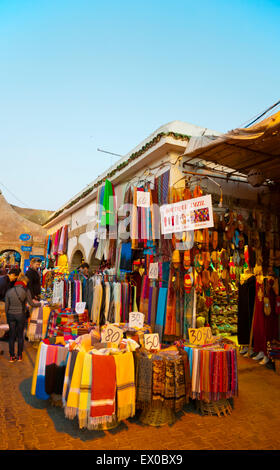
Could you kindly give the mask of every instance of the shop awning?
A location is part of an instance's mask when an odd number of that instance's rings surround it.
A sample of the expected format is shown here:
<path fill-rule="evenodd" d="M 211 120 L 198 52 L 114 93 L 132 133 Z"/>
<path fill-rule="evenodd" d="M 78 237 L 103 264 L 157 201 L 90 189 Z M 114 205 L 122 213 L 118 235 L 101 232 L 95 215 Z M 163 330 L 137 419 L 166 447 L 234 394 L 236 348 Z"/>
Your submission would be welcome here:
<path fill-rule="evenodd" d="M 227 175 L 229 176 L 248 175 L 253 168 L 261 171 L 267 180 L 278 182 L 280 181 L 280 111 L 256 124 L 248 128 L 238 128 L 218 137 L 206 138 L 200 137 L 191 139 L 184 154 L 184 163 L 189 164 L 196 159 L 202 159 L 213 163 L 219 167 L 226 167 L 232 169 Z M 212 165 L 212 169 L 217 168 Z"/>

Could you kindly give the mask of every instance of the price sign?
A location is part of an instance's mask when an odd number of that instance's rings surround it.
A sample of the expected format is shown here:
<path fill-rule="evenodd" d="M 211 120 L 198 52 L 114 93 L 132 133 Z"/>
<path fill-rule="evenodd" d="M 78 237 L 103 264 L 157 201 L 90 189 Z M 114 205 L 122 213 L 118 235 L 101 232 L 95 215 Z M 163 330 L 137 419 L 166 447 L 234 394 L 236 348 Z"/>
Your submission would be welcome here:
<path fill-rule="evenodd" d="M 150 207 L 150 193 L 148 192 L 141 191 L 137 191 L 137 205 L 138 207 L 142 207 L 146 208 Z"/>
<path fill-rule="evenodd" d="M 119 344 L 121 342 L 123 335 L 123 331 L 120 329 L 112 325 L 108 325 L 101 333 L 101 342 L 110 342 Z"/>
<path fill-rule="evenodd" d="M 149 267 L 149 278 L 152 279 L 158 279 L 158 263 L 151 263 Z"/>
<path fill-rule="evenodd" d="M 145 318 L 144 314 L 143 314 L 139 312 L 133 312 L 129 313 L 129 328 L 143 328 L 144 322 L 144 318 Z"/>
<path fill-rule="evenodd" d="M 53 300 L 53 304 L 61 304 L 61 299 L 58 297 L 54 297 Z"/>
<path fill-rule="evenodd" d="M 85 310 L 86 304 L 86 302 L 77 302 L 75 308 L 76 313 L 79 314 L 83 314 Z"/>
<path fill-rule="evenodd" d="M 189 335 L 189 340 L 191 344 L 197 345 L 201 345 L 209 344 L 212 342 L 213 338 L 211 328 L 207 327 L 203 327 L 201 328 L 196 328 L 198 329 L 190 328 L 188 329 Z"/>
<path fill-rule="evenodd" d="M 144 345 L 145 349 L 150 350 L 160 350 L 160 346 L 159 337 L 158 333 L 154 334 L 145 334 L 144 337 Z"/>

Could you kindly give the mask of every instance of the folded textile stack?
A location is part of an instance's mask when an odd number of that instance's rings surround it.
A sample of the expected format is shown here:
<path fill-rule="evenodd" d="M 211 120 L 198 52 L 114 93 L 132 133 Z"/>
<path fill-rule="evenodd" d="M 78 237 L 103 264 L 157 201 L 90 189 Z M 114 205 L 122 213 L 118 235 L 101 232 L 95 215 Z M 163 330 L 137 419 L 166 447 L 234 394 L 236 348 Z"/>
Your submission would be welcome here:
<path fill-rule="evenodd" d="M 228 344 L 223 347 L 222 343 L 218 343 L 210 347 L 185 346 L 184 349 L 188 355 L 190 363 L 190 371 L 192 380 L 191 389 L 191 396 L 193 399 L 202 400 L 207 402 L 230 398 L 238 395 L 237 353 L 236 348 Z"/>
<path fill-rule="evenodd" d="M 88 313 L 86 309 L 83 314 L 78 314 L 74 311 L 70 309 L 57 309 L 51 311 L 49 318 L 47 331 L 46 336 L 49 337 L 59 334 L 69 333 L 74 335 L 78 335 L 78 331 L 80 324 L 82 327 L 86 323 L 88 323 Z"/>

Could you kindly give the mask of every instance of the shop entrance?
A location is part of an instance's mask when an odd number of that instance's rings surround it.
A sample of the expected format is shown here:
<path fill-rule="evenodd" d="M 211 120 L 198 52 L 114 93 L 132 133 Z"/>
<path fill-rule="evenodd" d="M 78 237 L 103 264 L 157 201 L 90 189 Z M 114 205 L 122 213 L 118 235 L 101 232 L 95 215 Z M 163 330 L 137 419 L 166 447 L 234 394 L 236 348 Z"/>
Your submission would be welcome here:
<path fill-rule="evenodd" d="M 17 267 L 20 268 L 21 262 L 21 256 L 19 252 L 15 250 L 9 249 L 5 249 L 0 252 L 0 270 L 4 269 L 7 271 L 13 267 Z"/>
<path fill-rule="evenodd" d="M 76 269 L 81 265 L 84 260 L 82 252 L 79 250 L 77 250 L 74 254 L 72 258 L 71 269 L 72 270 Z"/>

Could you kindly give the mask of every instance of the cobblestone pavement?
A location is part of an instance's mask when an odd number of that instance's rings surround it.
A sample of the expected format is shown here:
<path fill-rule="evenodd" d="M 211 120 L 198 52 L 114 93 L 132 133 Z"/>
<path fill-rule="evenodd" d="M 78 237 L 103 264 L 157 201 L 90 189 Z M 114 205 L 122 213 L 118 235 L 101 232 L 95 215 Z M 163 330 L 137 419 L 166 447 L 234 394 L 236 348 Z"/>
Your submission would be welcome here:
<path fill-rule="evenodd" d="M 0 356 L 0 450 L 152 450 L 280 450 L 280 377 L 274 371 L 255 363 L 252 359 L 239 357 L 239 395 L 233 402 L 234 409 L 230 416 L 202 416 L 195 408 L 193 403 L 187 406 L 184 412 L 177 416 L 174 424 L 156 428 L 142 424 L 137 417 L 121 423 L 119 427 L 109 431 L 98 431 L 79 430 L 77 420 L 71 421 L 64 417 L 63 409 L 51 406 L 50 401 L 42 401 L 30 395 L 33 369 L 37 352 L 31 344 L 26 344 L 22 363 L 8 363 L 8 344 L 0 341 L 0 349 L 4 349 L 4 354 Z"/>

